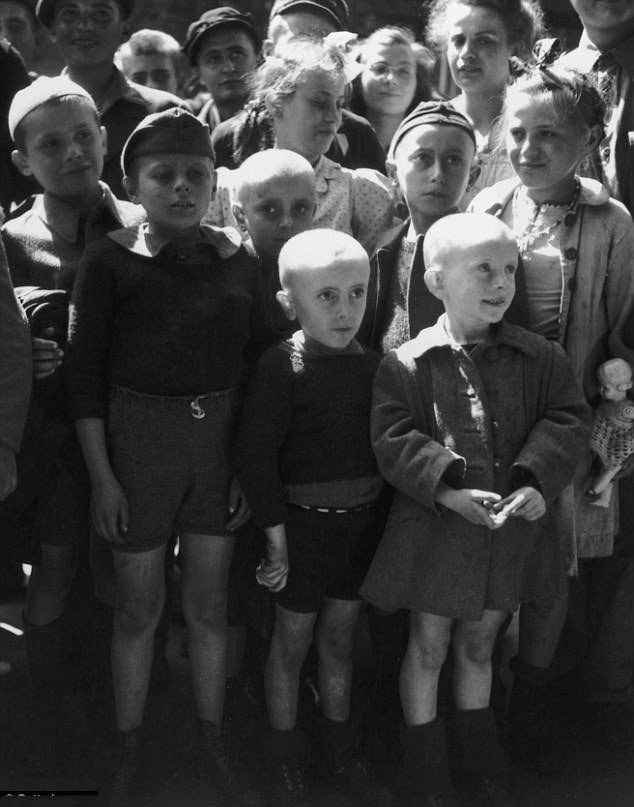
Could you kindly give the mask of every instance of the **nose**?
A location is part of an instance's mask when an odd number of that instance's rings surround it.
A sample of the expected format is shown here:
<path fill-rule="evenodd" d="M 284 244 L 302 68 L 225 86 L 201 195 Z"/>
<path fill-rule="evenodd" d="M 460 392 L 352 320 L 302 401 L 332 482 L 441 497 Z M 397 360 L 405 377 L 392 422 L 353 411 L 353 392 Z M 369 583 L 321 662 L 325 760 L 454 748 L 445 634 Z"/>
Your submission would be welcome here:
<path fill-rule="evenodd" d="M 430 169 L 431 180 L 435 182 L 441 181 L 443 177 L 444 171 L 442 163 L 440 159 L 436 159 Z"/>
<path fill-rule="evenodd" d="M 534 154 L 538 151 L 538 145 L 536 139 L 529 134 L 527 134 L 522 142 L 520 150 L 521 155 L 528 156 Z"/>
<path fill-rule="evenodd" d="M 73 160 L 78 158 L 82 156 L 83 151 L 80 145 L 73 140 L 71 140 L 66 148 L 65 157 L 66 160 Z"/>
<path fill-rule="evenodd" d="M 188 193 L 190 189 L 190 184 L 185 174 L 180 174 L 180 173 L 176 175 L 174 182 L 174 190 L 179 193 Z"/>

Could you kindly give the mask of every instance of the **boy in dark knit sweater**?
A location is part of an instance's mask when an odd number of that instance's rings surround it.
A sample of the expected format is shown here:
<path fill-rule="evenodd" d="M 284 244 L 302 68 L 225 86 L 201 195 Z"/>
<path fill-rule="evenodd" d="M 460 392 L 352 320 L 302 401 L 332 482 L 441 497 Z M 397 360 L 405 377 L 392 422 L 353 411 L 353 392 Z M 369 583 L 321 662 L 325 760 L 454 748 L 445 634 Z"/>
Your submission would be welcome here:
<path fill-rule="evenodd" d="M 239 442 L 239 477 L 257 525 L 265 530 L 267 553 L 257 571 L 257 580 L 276 594 L 275 628 L 265 672 L 265 688 L 271 728 L 271 803 L 300 801 L 304 789 L 296 726 L 300 671 L 315 632 L 319 660 L 320 730 L 326 762 L 338 786 L 375 804 L 378 793 L 355 750 L 350 718 L 350 701 L 353 639 L 361 602 L 357 591 L 376 546 L 376 508 L 382 486 L 369 439 L 370 389 L 379 358 L 359 345 L 354 338 L 363 316 L 369 271 L 368 255 L 350 235 L 330 230 L 311 230 L 291 238 L 279 253 L 281 289 L 276 296 L 289 319 L 297 319 L 301 328 L 284 342 L 270 348 L 260 360 L 245 406 Z"/>

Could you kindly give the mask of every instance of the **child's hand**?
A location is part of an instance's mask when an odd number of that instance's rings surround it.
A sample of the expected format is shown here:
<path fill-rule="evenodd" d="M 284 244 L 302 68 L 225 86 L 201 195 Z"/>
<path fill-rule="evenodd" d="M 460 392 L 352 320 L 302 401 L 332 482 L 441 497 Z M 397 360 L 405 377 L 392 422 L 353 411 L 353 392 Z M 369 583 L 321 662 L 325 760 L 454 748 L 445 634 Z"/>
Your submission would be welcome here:
<path fill-rule="evenodd" d="M 93 485 L 91 500 L 91 513 L 95 529 L 98 535 L 104 539 L 113 543 L 123 543 L 128 529 L 128 503 L 121 487 L 113 475 Z"/>
<path fill-rule="evenodd" d="M 535 521 L 545 514 L 546 510 L 545 502 L 541 493 L 536 489 L 530 486 L 526 486 L 518 489 L 502 500 L 497 503 L 494 507 L 494 513 L 493 517 L 501 526 L 509 516 L 516 517 L 521 517 L 529 521 Z"/>
<path fill-rule="evenodd" d="M 288 573 L 288 553 L 284 525 L 280 524 L 270 528 L 266 528 L 267 544 L 266 555 L 256 569 L 256 581 L 273 592 L 281 591 L 286 584 Z"/>
<path fill-rule="evenodd" d="M 496 529 L 502 525 L 495 522 L 493 506 L 501 500 L 500 495 L 494 492 L 471 489 L 457 490 L 444 486 L 437 493 L 436 500 L 444 506 L 456 512 L 472 524 L 484 526 L 492 530 Z"/>
<path fill-rule="evenodd" d="M 237 479 L 233 478 L 230 485 L 228 507 L 230 517 L 226 524 L 226 528 L 231 532 L 246 524 L 251 515 L 249 506 Z"/>
<path fill-rule="evenodd" d="M 34 378 L 39 380 L 51 376 L 58 368 L 62 364 L 63 352 L 59 347 L 57 342 L 51 339 L 33 337 L 32 342 L 32 353 Z M 55 332 L 53 328 L 47 328 L 42 332 L 44 336 L 51 335 Z"/>

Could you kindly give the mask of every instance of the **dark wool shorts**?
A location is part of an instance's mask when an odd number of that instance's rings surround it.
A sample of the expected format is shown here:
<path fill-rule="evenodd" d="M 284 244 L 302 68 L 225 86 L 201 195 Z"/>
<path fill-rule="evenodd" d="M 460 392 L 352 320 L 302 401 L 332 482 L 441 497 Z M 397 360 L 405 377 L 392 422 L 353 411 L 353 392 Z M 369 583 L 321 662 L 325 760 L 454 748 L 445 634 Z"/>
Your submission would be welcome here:
<path fill-rule="evenodd" d="M 359 590 L 377 546 L 379 535 L 376 503 L 372 503 L 367 509 L 342 513 L 324 513 L 289 505 L 289 517 L 285 525 L 289 560 L 289 573 L 286 587 L 275 595 L 277 603 L 288 610 L 300 613 L 313 613 L 319 610 L 325 598 L 348 600 L 360 599 Z"/>
<path fill-rule="evenodd" d="M 108 426 L 108 448 L 113 471 L 127 498 L 129 511 L 129 523 L 125 543 L 116 546 L 122 552 L 142 552 L 162 546 L 176 533 L 189 533 L 222 536 L 230 535 L 225 526 L 228 517 L 228 494 L 232 473 L 230 451 L 235 433 L 240 394 L 235 390 L 220 390 L 196 397 L 167 397 L 142 394 L 115 386 L 111 391 Z"/>

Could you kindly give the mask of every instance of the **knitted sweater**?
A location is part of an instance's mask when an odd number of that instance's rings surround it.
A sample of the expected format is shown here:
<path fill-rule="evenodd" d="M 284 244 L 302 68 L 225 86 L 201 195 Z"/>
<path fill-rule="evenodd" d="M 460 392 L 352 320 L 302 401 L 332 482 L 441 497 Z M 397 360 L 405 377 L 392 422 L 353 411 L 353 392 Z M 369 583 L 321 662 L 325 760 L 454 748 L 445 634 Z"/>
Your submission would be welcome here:
<path fill-rule="evenodd" d="M 202 227 L 200 241 L 183 246 L 171 243 L 153 244 L 142 228 L 116 231 L 88 248 L 81 264 L 71 310 L 66 362 L 72 416 L 76 419 L 91 417 L 106 418 L 109 385 L 117 385 L 147 394 L 169 396 L 194 396 L 210 391 L 237 387 L 245 376 L 247 360 L 267 338 L 265 327 L 260 324 L 263 308 L 260 280 L 253 260 L 223 232 Z"/>
<path fill-rule="evenodd" d="M 238 475 L 257 525 L 266 527 L 285 522 L 287 517 L 286 503 L 335 508 L 351 508 L 374 500 L 382 487 L 370 441 L 369 424 L 372 382 L 379 360 L 376 353 L 363 349 L 354 341 L 345 351 L 335 351 L 313 342 L 307 344 L 301 331 L 287 340 L 269 348 L 260 360 L 246 400 L 239 440 Z"/>

